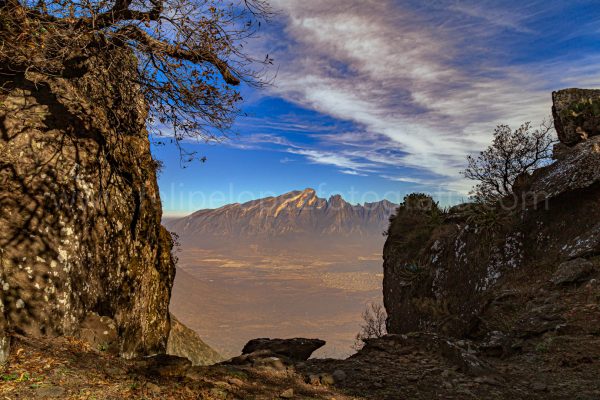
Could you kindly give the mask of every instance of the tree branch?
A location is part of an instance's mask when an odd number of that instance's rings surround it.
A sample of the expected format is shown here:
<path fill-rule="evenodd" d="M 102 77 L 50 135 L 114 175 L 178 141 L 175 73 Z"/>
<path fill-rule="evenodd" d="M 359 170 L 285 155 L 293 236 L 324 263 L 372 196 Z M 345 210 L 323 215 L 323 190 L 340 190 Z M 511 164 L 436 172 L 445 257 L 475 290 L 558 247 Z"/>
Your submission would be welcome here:
<path fill-rule="evenodd" d="M 138 27 L 130 25 L 120 29 L 116 32 L 143 45 L 151 52 L 164 54 L 175 59 L 189 61 L 195 63 L 199 63 L 208 62 L 218 69 L 226 83 L 233 85 L 238 85 L 241 81 L 231 72 L 227 63 L 220 59 L 213 53 L 204 49 L 199 48 L 191 49 L 183 49 L 158 40 L 152 37 Z"/>

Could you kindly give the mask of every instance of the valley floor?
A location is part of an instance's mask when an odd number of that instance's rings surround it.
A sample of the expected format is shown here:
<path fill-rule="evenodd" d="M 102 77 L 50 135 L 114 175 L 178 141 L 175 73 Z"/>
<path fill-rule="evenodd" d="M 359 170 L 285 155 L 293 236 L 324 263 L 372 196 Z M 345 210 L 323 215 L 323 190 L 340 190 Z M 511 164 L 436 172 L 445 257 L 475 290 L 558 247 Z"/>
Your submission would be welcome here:
<path fill-rule="evenodd" d="M 316 337 L 327 341 L 327 345 L 316 352 L 315 356 L 322 357 L 345 358 L 355 352 L 352 347 L 362 322 L 361 315 L 369 303 L 382 304 L 382 285 L 381 254 L 368 252 L 319 254 L 253 253 L 249 250 L 238 254 L 226 251 L 196 249 L 188 246 L 182 248 L 178 255 L 179 261 L 169 310 L 187 326 L 198 332 L 201 338 L 226 357 L 237 356 L 246 342 L 257 337 Z"/>

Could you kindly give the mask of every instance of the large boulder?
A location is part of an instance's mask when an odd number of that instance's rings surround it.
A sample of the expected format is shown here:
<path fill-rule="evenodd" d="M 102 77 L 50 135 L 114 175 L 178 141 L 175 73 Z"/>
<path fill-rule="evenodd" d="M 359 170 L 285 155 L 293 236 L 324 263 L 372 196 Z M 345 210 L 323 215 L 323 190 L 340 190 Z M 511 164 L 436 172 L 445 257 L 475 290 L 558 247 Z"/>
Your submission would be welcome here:
<path fill-rule="evenodd" d="M 312 353 L 326 344 L 324 340 L 316 339 L 297 338 L 289 339 L 278 339 L 260 338 L 251 340 L 246 344 L 242 350 L 242 354 L 249 354 L 261 351 L 267 351 L 275 355 L 279 355 L 295 361 L 303 361 L 308 359 Z"/>
<path fill-rule="evenodd" d="M 165 352 L 170 327 L 168 307 L 175 270 L 171 255 L 172 239 L 161 225 L 161 206 L 156 175 L 156 162 L 151 158 L 146 121 L 147 112 L 143 96 L 135 82 L 137 61 L 130 51 L 113 47 L 110 54 L 96 54 L 93 48 L 84 56 L 78 74 L 66 76 L 49 76 L 31 72 L 15 72 L 0 66 L 0 163 L 0 288 L 2 308 L 0 327 L 28 335 L 75 335 L 81 331 L 82 323 L 91 312 L 113 320 L 118 333 L 117 346 L 121 355 L 131 357 Z M 0 334 L 0 359 L 7 343 Z"/>
<path fill-rule="evenodd" d="M 600 90 L 590 89 L 581 89 L 572 88 L 552 92 L 553 106 L 552 110 L 555 123 L 555 127 L 560 141 L 567 145 L 574 145 L 591 137 L 596 135 L 600 135 Z"/>

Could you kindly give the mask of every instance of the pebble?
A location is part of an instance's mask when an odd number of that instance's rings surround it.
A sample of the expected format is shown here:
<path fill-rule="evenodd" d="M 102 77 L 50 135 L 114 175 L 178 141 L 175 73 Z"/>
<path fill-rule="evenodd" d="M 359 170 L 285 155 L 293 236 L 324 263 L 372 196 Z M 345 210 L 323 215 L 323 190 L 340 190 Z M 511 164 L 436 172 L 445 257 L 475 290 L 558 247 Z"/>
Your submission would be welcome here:
<path fill-rule="evenodd" d="M 146 388 L 150 391 L 156 394 L 162 393 L 161 392 L 161 388 L 157 385 L 151 382 L 147 382 L 146 384 Z"/>
<path fill-rule="evenodd" d="M 320 380 L 321 384 L 326 385 L 332 385 L 336 382 L 335 381 L 334 377 L 330 374 L 326 373 L 320 375 Z"/>
<path fill-rule="evenodd" d="M 320 383 L 320 379 L 318 375 L 312 374 L 306 378 L 306 382 L 312 385 L 317 385 Z"/>
<path fill-rule="evenodd" d="M 228 383 L 235 386 L 243 386 L 244 384 L 244 383 L 241 379 L 235 378 L 230 378 L 229 380 L 228 378 Z"/>
<path fill-rule="evenodd" d="M 294 397 L 294 392 L 292 388 L 286 390 L 280 394 L 280 398 L 290 399 Z"/>

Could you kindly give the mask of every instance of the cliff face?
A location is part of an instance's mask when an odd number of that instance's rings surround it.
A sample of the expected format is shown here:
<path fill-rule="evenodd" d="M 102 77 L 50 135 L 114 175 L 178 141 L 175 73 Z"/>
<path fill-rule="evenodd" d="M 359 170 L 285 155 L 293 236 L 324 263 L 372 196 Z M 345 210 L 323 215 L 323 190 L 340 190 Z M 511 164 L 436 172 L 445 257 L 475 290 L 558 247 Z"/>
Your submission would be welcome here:
<path fill-rule="evenodd" d="M 30 335 L 77 335 L 82 322 L 90 312 L 115 320 L 121 355 L 128 357 L 165 351 L 169 330 L 168 304 L 175 270 L 170 251 L 172 246 L 170 235 L 160 224 L 162 214 L 154 163 L 151 157 L 145 124 L 147 112 L 138 88 L 132 82 L 136 69 L 136 60 L 128 51 L 114 49 L 110 56 L 104 54 L 88 55 L 78 59 L 77 74 L 54 77 L 5 71 L 0 76 L 0 223 L 1 299 L 0 328 Z"/>
<path fill-rule="evenodd" d="M 567 125 L 572 132 L 583 130 L 577 124 L 588 127 L 588 120 L 568 120 L 569 110 L 581 103 L 594 104 L 588 91 L 569 90 L 553 94 L 555 116 L 563 119 L 556 124 L 561 142 L 559 159 L 551 165 L 540 169 L 524 179 L 517 192 L 519 200 L 516 208 L 474 218 L 473 205 L 465 205 L 453 208 L 440 220 L 433 221 L 427 208 L 418 207 L 399 213 L 391 224 L 384 251 L 384 300 L 388 315 L 388 332 L 395 333 L 426 330 L 457 337 L 482 336 L 493 331 L 500 331 L 518 337 L 534 332 L 538 334 L 561 328 L 562 324 L 571 325 L 567 297 L 581 295 L 577 285 L 587 281 L 591 291 L 596 291 L 594 278 L 598 273 L 600 246 L 600 137 L 592 135 L 591 129 L 577 141 L 561 130 Z M 552 283 L 562 281 L 574 285 L 569 292 Z M 593 329 L 582 324 L 580 330 Z M 586 98 L 572 98 L 578 93 Z"/>

